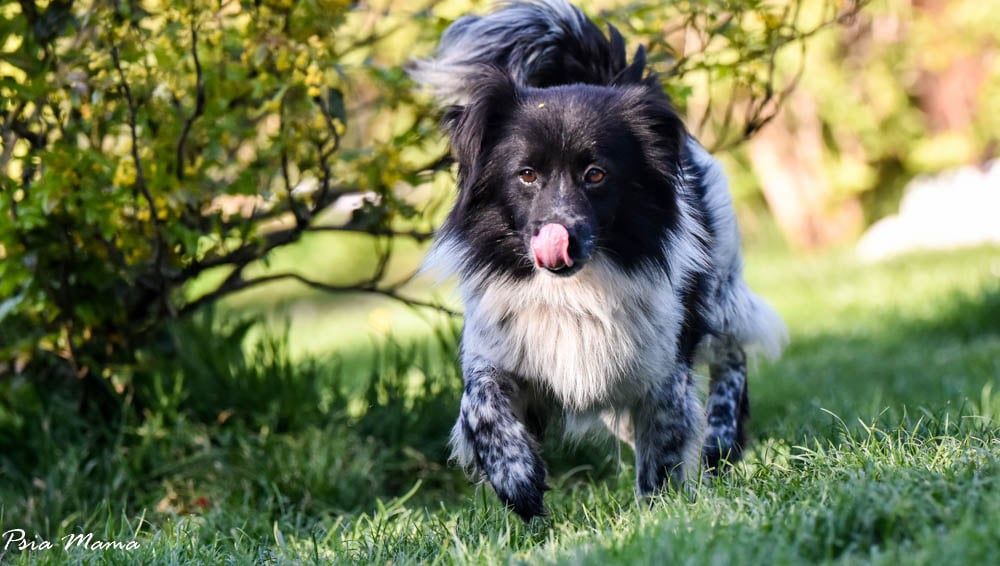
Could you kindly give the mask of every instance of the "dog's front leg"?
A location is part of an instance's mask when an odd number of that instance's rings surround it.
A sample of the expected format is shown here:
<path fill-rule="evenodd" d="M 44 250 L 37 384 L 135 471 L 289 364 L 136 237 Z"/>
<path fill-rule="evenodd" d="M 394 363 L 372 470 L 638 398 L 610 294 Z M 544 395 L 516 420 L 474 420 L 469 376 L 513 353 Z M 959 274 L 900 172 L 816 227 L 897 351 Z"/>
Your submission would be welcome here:
<path fill-rule="evenodd" d="M 679 490 L 683 484 L 686 472 L 699 461 L 700 438 L 702 429 L 703 412 L 688 368 L 684 367 L 675 371 L 667 378 L 655 384 L 647 395 L 633 411 L 637 476 L 637 491 L 644 496 L 650 496 L 669 486 Z"/>
<path fill-rule="evenodd" d="M 458 457 L 467 465 L 472 465 L 485 475 L 502 502 L 525 520 L 544 513 L 543 493 L 546 488 L 544 463 L 539 455 L 537 444 L 517 413 L 519 386 L 513 377 L 482 360 L 473 360 L 464 370 L 465 388 L 461 403 L 460 417 L 452 434 L 452 442 Z"/>
<path fill-rule="evenodd" d="M 713 340 L 712 349 L 712 358 L 709 365 L 710 371 L 710 383 L 707 407 L 708 432 L 703 449 L 703 460 L 708 469 L 718 472 L 723 459 L 733 462 L 740 460 L 745 442 L 745 422 L 749 416 L 749 405 L 746 357 L 743 349 L 737 341 L 730 336 Z"/>

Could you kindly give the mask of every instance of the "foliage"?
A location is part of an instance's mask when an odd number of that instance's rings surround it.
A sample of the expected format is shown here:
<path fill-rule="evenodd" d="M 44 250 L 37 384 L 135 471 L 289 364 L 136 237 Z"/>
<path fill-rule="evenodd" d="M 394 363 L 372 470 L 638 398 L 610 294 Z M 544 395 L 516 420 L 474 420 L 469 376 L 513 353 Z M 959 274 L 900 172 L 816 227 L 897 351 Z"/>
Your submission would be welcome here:
<path fill-rule="evenodd" d="M 245 326 L 198 317 L 171 331 L 181 348 L 138 382 L 135 400 L 145 406 L 145 419 L 129 419 L 117 428 L 95 427 L 71 410 L 72 398 L 22 378 L 0 382 L 0 532 L 19 527 L 54 541 L 70 532 L 94 532 L 97 539 L 140 540 L 139 551 L 8 552 L 3 563 L 319 563 L 337 562 L 450 563 L 539 562 L 625 564 L 658 562 L 795 564 L 804 562 L 947 563 L 988 562 L 1000 548 L 1000 420 L 1000 289 L 996 286 L 997 248 L 955 253 L 923 254 L 876 266 L 860 266 L 843 256 L 829 255 L 804 260 L 770 250 L 749 259 L 770 258 L 769 268 L 751 271 L 751 283 L 775 298 L 796 339 L 782 361 L 756 368 L 752 375 L 753 443 L 747 461 L 722 478 L 701 484 L 689 498 L 671 499 L 648 508 L 634 501 L 629 449 L 585 444 L 581 453 L 561 454 L 546 446 L 554 489 L 547 494 L 553 515 L 527 526 L 502 508 L 487 488 L 472 488 L 460 471 L 447 465 L 446 443 L 460 393 L 453 354 L 454 337 L 446 334 L 434 346 L 406 346 L 342 353 L 337 363 L 319 360 L 288 362 L 281 336 L 239 347 Z"/>
<path fill-rule="evenodd" d="M 645 2 L 629 2 L 610 11 L 607 16 L 611 22 L 624 22 L 626 36 L 636 37 L 649 47 L 652 61 L 663 69 L 663 84 L 674 102 L 687 117 L 688 126 L 710 150 L 717 152 L 732 148 L 743 142 L 772 119 L 805 73 L 806 55 L 811 39 L 834 26 L 852 22 L 867 4 L 867 0 L 850 0 L 842 2 L 811 0 L 770 2 L 761 0 L 715 0 L 706 2 L 677 2 L 667 7 Z"/>
<path fill-rule="evenodd" d="M 6 39 L 2 56 L 3 202 L 0 212 L 0 323 L 0 359 L 14 359 L 19 368 L 31 360 L 67 368 L 80 377 L 134 361 L 132 354 L 165 319 L 181 315 L 248 285 L 243 269 L 275 248 L 297 241 L 305 231 L 324 229 L 321 216 L 350 194 L 363 197 L 351 216 L 328 228 L 382 233 L 417 214 L 403 199 L 401 185 L 415 186 L 441 167 L 440 148 L 421 149 L 436 123 L 412 103 L 401 71 L 372 60 L 370 45 L 403 15 L 366 26 L 346 1 L 141 4 L 128 3 L 4 2 L 0 7 L 0 30 Z M 367 113 L 393 116 L 392 129 L 379 136 L 367 131 L 365 143 L 350 139 L 347 97 L 364 99 Z M 195 299 L 182 294 L 186 282 L 222 265 L 229 268 L 217 289 Z M 378 272 L 344 288 L 372 290 L 382 274 Z"/>
<path fill-rule="evenodd" d="M 902 186 L 915 176 L 969 164 L 978 164 L 997 155 L 999 121 L 993 109 L 1000 105 L 1000 12 L 977 0 L 890 0 L 873 4 L 850 25 L 816 39 L 807 56 L 808 70 L 800 82 L 801 91 L 814 98 L 824 137 L 822 141 L 825 170 L 820 173 L 830 180 L 835 200 L 863 196 L 869 219 L 895 212 Z"/>
<path fill-rule="evenodd" d="M 79 376 L 99 392 L 108 381 L 122 393 L 137 349 L 157 340 L 163 322 L 192 312 L 230 293 L 285 278 L 331 292 L 362 291 L 424 304 L 399 292 L 411 277 L 386 280 L 395 238 L 428 239 L 447 193 L 448 159 L 426 98 L 415 98 L 402 67 L 416 44 L 427 53 L 441 29 L 470 6 L 443 8 L 394 2 L 356 4 L 340 0 L 237 2 L 48 2 L 0 1 L 0 190 L 0 373 L 35 368 L 35 374 Z M 647 43 L 680 107 L 687 108 L 705 80 L 713 85 L 700 99 L 723 98 L 705 118 L 722 146 L 747 137 L 769 118 L 793 82 L 776 74 L 775 57 L 844 16 L 832 1 L 812 2 L 813 17 L 800 16 L 800 0 L 775 5 L 757 0 L 718 0 L 653 6 L 643 2 L 608 5 L 604 17 L 623 26 L 632 41 Z M 377 257 L 372 272 L 357 280 L 334 283 L 312 280 L 295 271 L 249 276 L 273 249 L 294 243 L 309 231 L 369 233 L 373 248 L 358 253 Z M 190 282 L 213 276 L 217 286 L 192 297 Z"/>

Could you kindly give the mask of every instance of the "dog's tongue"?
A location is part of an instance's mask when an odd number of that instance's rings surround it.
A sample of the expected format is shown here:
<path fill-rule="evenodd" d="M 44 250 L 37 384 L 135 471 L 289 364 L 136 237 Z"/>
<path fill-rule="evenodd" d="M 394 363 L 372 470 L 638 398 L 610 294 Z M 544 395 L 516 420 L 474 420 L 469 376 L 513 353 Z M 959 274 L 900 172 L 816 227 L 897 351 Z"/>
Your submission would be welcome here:
<path fill-rule="evenodd" d="M 569 235 L 565 227 L 559 224 L 552 223 L 544 225 L 536 236 L 532 237 L 530 242 L 536 265 L 549 269 L 558 269 L 564 267 L 571 267 L 573 262 L 569 255 Z"/>

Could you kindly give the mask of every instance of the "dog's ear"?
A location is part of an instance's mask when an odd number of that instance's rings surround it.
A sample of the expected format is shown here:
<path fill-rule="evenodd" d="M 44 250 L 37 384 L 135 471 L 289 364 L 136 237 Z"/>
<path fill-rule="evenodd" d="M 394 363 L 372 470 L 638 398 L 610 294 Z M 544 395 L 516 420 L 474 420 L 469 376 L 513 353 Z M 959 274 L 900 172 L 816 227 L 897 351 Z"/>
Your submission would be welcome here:
<path fill-rule="evenodd" d="M 636 50 L 631 64 L 627 64 L 626 57 L 625 42 L 619 30 L 614 25 L 608 25 L 611 51 L 613 59 L 613 68 L 618 71 L 612 78 L 610 84 L 618 86 L 633 84 L 643 84 L 646 62 L 646 51 L 644 46 L 640 45 Z"/>
<path fill-rule="evenodd" d="M 670 176 L 676 172 L 663 169 L 669 164 L 680 162 L 680 158 L 687 136 L 685 125 L 658 84 L 655 75 L 646 79 L 645 84 L 631 88 L 625 99 L 625 117 L 644 150 L 646 159 L 651 166 Z"/>
<path fill-rule="evenodd" d="M 483 162 L 491 147 L 498 141 L 503 125 L 517 103 L 519 94 L 516 85 L 508 74 L 494 67 L 484 66 L 474 82 L 475 86 L 470 94 L 469 101 L 465 106 L 456 106 L 449 109 L 444 116 L 444 126 L 449 133 L 452 150 L 459 165 L 459 174 L 460 186 L 464 188 L 469 182 L 473 182 L 480 177 Z"/>

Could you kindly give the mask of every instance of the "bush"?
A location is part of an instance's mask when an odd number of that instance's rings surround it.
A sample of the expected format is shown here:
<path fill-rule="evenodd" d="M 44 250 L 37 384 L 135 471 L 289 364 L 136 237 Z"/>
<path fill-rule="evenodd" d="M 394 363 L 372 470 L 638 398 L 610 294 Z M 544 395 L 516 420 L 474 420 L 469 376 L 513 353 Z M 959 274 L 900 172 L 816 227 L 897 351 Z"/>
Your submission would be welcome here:
<path fill-rule="evenodd" d="M 383 33 L 381 27 L 364 26 L 347 1 L 322 1 L 168 5 L 149 11 L 139 3 L 70 3 L 0 2 L 0 28 L 9 39 L 2 58 L 3 202 L 0 214 L 0 360 L 21 369 L 28 363 L 81 376 L 134 362 L 134 353 L 165 321 L 256 283 L 244 277 L 246 267 L 275 248 L 298 240 L 305 231 L 321 229 L 319 217 L 347 197 L 361 195 L 363 203 L 350 217 L 329 228 L 382 234 L 417 212 L 397 195 L 402 185 L 413 186 L 442 166 L 441 147 L 419 148 L 436 124 L 410 98 L 401 69 L 385 67 L 371 57 L 370 46 Z M 347 93 L 363 99 L 369 113 L 385 112 L 393 118 L 389 135 L 363 141 L 348 130 Z M 221 285 L 198 298 L 184 293 L 186 283 L 215 268 L 224 268 Z M 373 289 L 382 275 L 377 273 L 344 289 Z"/>

